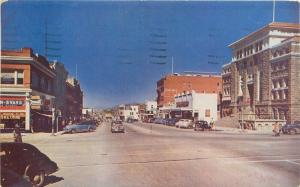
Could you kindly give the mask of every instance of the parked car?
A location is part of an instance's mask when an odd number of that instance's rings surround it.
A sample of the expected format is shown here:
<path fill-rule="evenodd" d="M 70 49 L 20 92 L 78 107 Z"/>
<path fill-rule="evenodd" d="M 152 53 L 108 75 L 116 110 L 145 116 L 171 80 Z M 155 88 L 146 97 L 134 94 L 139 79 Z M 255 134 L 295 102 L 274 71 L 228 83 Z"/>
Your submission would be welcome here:
<path fill-rule="evenodd" d="M 90 124 L 92 123 L 84 122 L 86 123 L 82 123 L 67 125 L 64 129 L 64 133 L 71 133 L 86 132 L 91 132 L 95 130 L 96 130 L 96 125 Z"/>
<path fill-rule="evenodd" d="M 112 133 L 116 132 L 120 132 L 124 133 L 125 132 L 125 128 L 123 123 L 121 122 L 123 121 L 113 121 L 111 125 L 111 131 Z"/>
<path fill-rule="evenodd" d="M 211 130 L 212 129 L 208 122 L 203 120 L 198 120 L 200 121 L 196 121 L 195 124 L 194 129 L 195 131 L 202 130 L 202 131 L 207 130 Z"/>
<path fill-rule="evenodd" d="M 167 119 L 161 118 L 160 121 L 159 125 L 160 124 L 166 125 L 167 121 Z"/>
<path fill-rule="evenodd" d="M 129 118 L 125 121 L 128 123 L 133 123 L 134 121 L 134 119 L 130 118 Z"/>
<path fill-rule="evenodd" d="M 0 143 L 1 161 L 1 169 L 8 168 L 14 172 L 21 176 L 27 176 L 33 185 L 39 187 L 43 185 L 45 180 L 45 177 L 59 170 L 57 164 L 44 154 L 39 151 L 36 147 L 30 144 L 24 143 L 6 142 L 8 143 Z M 2 177 L 1 180 L 2 183 Z"/>
<path fill-rule="evenodd" d="M 161 118 L 155 118 L 153 122 L 154 123 L 159 124 L 161 120 Z"/>
<path fill-rule="evenodd" d="M 170 118 L 166 120 L 166 125 L 171 126 L 175 126 L 176 122 L 178 122 L 178 119 L 174 118 Z"/>
<path fill-rule="evenodd" d="M 193 121 L 189 119 L 181 119 L 174 125 L 177 126 L 180 128 L 193 128 Z"/>
<path fill-rule="evenodd" d="M 300 133 L 300 123 L 295 122 L 294 124 L 287 124 L 282 127 L 282 129 L 281 129 L 283 134 L 295 134 Z"/>
<path fill-rule="evenodd" d="M 154 123 L 155 119 L 156 118 L 150 118 L 149 121 L 149 123 Z"/>
<path fill-rule="evenodd" d="M 24 177 L 21 175 L 8 168 L 2 167 L 1 168 L 1 186 L 18 187 L 31 187 L 33 186 L 31 182 L 26 178 L 28 177 Z"/>

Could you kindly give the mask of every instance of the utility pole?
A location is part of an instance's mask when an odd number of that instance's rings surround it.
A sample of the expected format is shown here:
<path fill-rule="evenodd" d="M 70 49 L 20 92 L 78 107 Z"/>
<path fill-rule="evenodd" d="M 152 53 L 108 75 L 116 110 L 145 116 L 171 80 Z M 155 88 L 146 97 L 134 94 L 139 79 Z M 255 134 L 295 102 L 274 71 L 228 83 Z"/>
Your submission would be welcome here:
<path fill-rule="evenodd" d="M 52 131 L 51 136 L 55 136 L 54 132 L 55 120 L 55 108 L 52 108 Z"/>
<path fill-rule="evenodd" d="M 275 4 L 275 0 L 273 0 L 273 9 L 272 13 L 273 11 L 272 22 L 275 22 L 275 11 L 276 5 Z"/>
<path fill-rule="evenodd" d="M 174 64 L 173 55 L 172 58 L 172 75 L 174 72 Z"/>
<path fill-rule="evenodd" d="M 77 64 L 76 62 L 75 73 L 76 80 L 78 80 L 77 77 Z"/>

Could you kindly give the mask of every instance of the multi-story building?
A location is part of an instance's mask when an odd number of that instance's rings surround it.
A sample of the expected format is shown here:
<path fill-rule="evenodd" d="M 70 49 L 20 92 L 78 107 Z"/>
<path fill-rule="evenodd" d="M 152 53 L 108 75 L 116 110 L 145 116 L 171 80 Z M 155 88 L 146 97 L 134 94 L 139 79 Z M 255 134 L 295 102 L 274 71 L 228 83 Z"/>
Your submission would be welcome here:
<path fill-rule="evenodd" d="M 174 108 L 170 110 L 170 115 L 168 115 L 172 118 L 180 118 L 198 120 L 205 120 L 209 122 L 210 122 L 214 121 L 218 119 L 217 106 L 218 98 L 218 94 L 216 93 L 197 93 L 194 91 L 190 92 L 187 92 L 179 94 L 175 96 L 175 104 Z"/>
<path fill-rule="evenodd" d="M 54 84 L 53 84 L 55 99 L 55 108 L 57 116 L 57 122 L 59 123 L 59 127 L 62 127 L 66 118 L 67 107 L 66 102 L 66 83 L 68 76 L 68 72 L 65 68 L 63 63 L 55 61 L 56 62 L 52 62 L 50 66 L 54 71 L 56 75 L 54 78 Z"/>
<path fill-rule="evenodd" d="M 227 97 L 230 102 L 227 108 L 223 107 L 224 110 L 230 108 L 233 113 L 242 112 L 242 119 L 250 120 L 258 126 L 271 126 L 266 120 L 273 122 L 278 121 L 284 123 L 284 121 L 293 122 L 300 119 L 300 88 L 299 84 L 300 78 L 300 62 L 299 64 L 300 50 L 299 38 L 300 24 L 282 23 L 273 22 L 262 28 L 229 45 L 232 50 L 232 61 L 227 65 L 223 66 L 223 97 L 225 102 Z M 226 78 L 231 80 L 231 86 L 224 84 Z M 226 68 L 230 69 L 227 76 Z"/>
<path fill-rule="evenodd" d="M 222 97 L 218 98 L 221 100 L 220 110 L 221 112 L 220 117 L 223 117 L 228 116 L 232 114 L 232 107 L 230 106 L 231 102 L 231 91 L 232 79 L 231 66 L 232 66 L 230 63 L 228 64 L 223 65 L 222 70 L 222 93 L 220 96 Z"/>
<path fill-rule="evenodd" d="M 23 48 L 19 51 L 9 50 L 1 50 L 1 80 L 0 84 L 1 88 L 0 99 L 0 108 L 1 112 L 0 116 L 1 122 L 3 128 L 13 128 L 17 122 L 24 130 L 44 131 L 48 131 L 51 129 L 52 119 L 52 109 L 55 105 L 54 100 L 55 98 L 53 88 L 53 81 L 56 73 L 51 69 L 47 60 L 43 56 L 36 54 L 34 55 L 31 48 Z"/>
<path fill-rule="evenodd" d="M 147 120 L 155 117 L 157 113 L 157 102 L 155 101 L 146 101 L 142 106 L 141 104 L 139 108 L 140 110 L 140 119 L 144 121 L 148 121 Z"/>
<path fill-rule="evenodd" d="M 119 105 L 118 110 L 118 115 L 120 120 L 127 121 L 128 119 L 139 120 L 139 105 L 135 104 L 125 104 L 127 105 L 122 104 L 124 105 Z"/>
<path fill-rule="evenodd" d="M 193 90 L 198 93 L 217 93 L 221 92 L 221 83 L 222 79 L 220 75 L 207 74 L 189 73 L 180 74 L 174 73 L 176 74 L 171 74 L 167 75 L 161 79 L 157 82 L 157 103 L 158 107 L 160 107 L 167 106 L 174 102 L 174 96 L 185 91 L 189 91 L 190 92 Z"/>
<path fill-rule="evenodd" d="M 66 82 L 66 105 L 67 103 L 66 117 L 68 122 L 75 122 L 80 120 L 82 116 L 83 102 L 83 93 L 81 89 L 80 84 L 78 80 L 72 77 L 69 77 Z"/>

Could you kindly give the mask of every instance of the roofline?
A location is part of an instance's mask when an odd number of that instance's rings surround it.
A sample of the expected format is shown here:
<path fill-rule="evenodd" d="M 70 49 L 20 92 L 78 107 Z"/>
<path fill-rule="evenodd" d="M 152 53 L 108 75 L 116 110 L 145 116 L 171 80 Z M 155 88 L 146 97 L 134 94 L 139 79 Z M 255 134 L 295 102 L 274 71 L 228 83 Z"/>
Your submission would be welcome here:
<path fill-rule="evenodd" d="M 267 25 L 253 32 L 251 32 L 251 33 L 236 41 L 228 45 L 229 48 L 230 46 L 230 48 L 242 41 L 252 36 L 253 35 L 254 35 L 267 29 L 276 28 L 294 29 L 298 29 L 300 33 L 300 25 L 295 23 L 278 22 L 272 22 Z"/>

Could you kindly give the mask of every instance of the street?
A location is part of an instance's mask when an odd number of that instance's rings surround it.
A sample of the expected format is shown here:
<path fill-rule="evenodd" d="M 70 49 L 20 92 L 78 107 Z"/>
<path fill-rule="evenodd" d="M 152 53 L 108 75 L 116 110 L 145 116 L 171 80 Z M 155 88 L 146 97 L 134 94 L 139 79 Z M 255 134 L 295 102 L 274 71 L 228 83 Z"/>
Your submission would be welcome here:
<path fill-rule="evenodd" d="M 300 182 L 300 137 L 286 135 L 278 137 L 274 137 L 268 134 L 264 135 L 251 134 L 227 133 L 222 131 L 206 132 L 195 132 L 191 129 L 179 129 L 172 127 L 154 124 L 153 125 L 136 122 L 132 124 L 125 124 L 125 133 L 111 133 L 109 124 L 100 125 L 96 132 L 88 133 L 66 134 L 42 141 L 27 142 L 36 146 L 58 164 L 60 170 L 47 178 L 46 183 L 50 186 L 126 186 L 130 187 L 137 186 L 262 186 L 299 186 Z"/>

